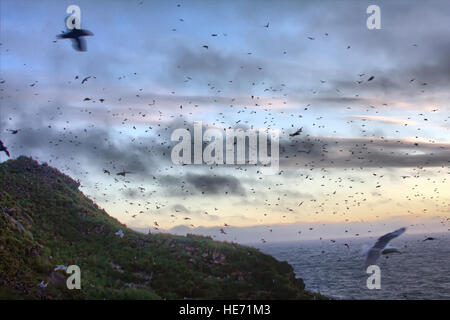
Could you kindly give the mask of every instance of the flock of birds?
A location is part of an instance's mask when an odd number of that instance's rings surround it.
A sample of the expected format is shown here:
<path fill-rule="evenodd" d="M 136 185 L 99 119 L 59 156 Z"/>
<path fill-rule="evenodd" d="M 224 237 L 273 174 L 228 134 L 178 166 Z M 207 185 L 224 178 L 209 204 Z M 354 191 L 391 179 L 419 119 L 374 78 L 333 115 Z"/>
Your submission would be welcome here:
<path fill-rule="evenodd" d="M 331 148 L 339 148 L 338 141 L 329 140 L 307 133 L 306 125 L 302 120 L 304 114 L 310 112 L 314 107 L 310 104 L 302 108 L 301 113 L 281 111 L 274 108 L 275 101 L 282 101 L 283 105 L 287 105 L 286 84 L 271 86 L 257 78 L 249 84 L 252 92 L 245 101 L 249 106 L 239 107 L 243 103 L 234 98 L 228 98 L 221 95 L 226 88 L 223 84 L 209 82 L 206 89 L 214 94 L 211 103 L 230 103 L 217 117 L 212 125 L 221 128 L 229 128 L 241 126 L 253 127 L 251 119 L 257 115 L 262 115 L 266 129 L 277 129 L 277 120 L 280 115 L 292 118 L 291 127 L 281 129 L 288 142 L 285 147 L 295 151 L 285 156 L 302 170 L 295 176 L 305 182 L 320 181 L 320 185 L 328 189 L 320 199 L 315 198 L 298 201 L 295 210 L 291 207 L 286 208 L 286 213 L 301 212 L 309 201 L 309 211 L 318 216 L 332 207 L 334 215 L 341 214 L 348 222 L 351 210 L 360 210 L 370 196 L 365 192 L 352 190 L 352 184 L 357 186 L 365 182 L 351 176 L 341 176 L 333 179 L 324 163 Z M 105 110 L 103 116 L 113 119 L 124 127 L 116 133 L 124 136 L 129 132 L 138 132 L 146 119 L 152 118 L 155 124 L 146 127 L 141 133 L 153 135 L 151 139 L 140 140 L 133 135 L 127 137 L 129 143 L 142 152 L 137 155 L 169 156 L 171 147 L 168 137 L 172 129 L 181 125 L 188 126 L 190 122 L 184 118 L 202 107 L 194 101 L 186 101 L 172 114 L 162 108 L 158 108 L 158 99 L 151 99 L 147 109 L 127 107 L 129 109 Z M 114 206 L 123 200 L 114 196 L 108 200 L 109 188 L 127 195 L 121 204 L 127 204 L 132 212 L 125 210 L 133 219 L 152 211 L 167 212 L 172 211 L 170 195 L 157 198 L 158 190 L 164 187 L 164 176 L 170 176 L 171 171 L 176 169 L 171 165 L 156 169 L 149 179 L 145 174 L 145 181 L 136 188 L 130 187 L 137 183 L 130 180 L 129 175 L 141 177 L 137 170 L 125 170 L 122 163 L 113 159 L 104 158 L 103 163 L 109 167 L 100 169 L 105 176 L 114 176 L 114 183 L 121 187 L 114 187 L 108 178 L 96 182 L 90 190 L 99 197 L 101 202 Z M 77 148 L 81 148 L 83 143 L 81 134 L 88 135 L 96 130 L 95 125 L 88 125 L 81 133 L 70 127 L 71 123 L 70 114 L 66 115 L 63 107 L 56 107 L 52 116 L 46 120 L 49 124 L 47 129 L 53 130 L 51 121 L 60 121 L 65 117 L 64 128 L 53 137 L 49 143 L 48 161 L 58 163 L 60 169 L 76 174 L 79 179 L 87 178 L 91 173 L 82 168 L 81 161 L 77 159 Z M 248 189 L 248 194 L 263 202 L 262 221 L 273 208 L 277 212 L 283 211 L 282 207 L 296 196 L 291 190 L 286 190 L 283 183 L 271 184 L 269 180 L 260 190 L 254 187 Z M 443 176 L 430 181 L 436 186 L 432 196 L 420 191 L 420 186 L 415 184 L 406 200 L 420 199 L 433 203 L 434 208 L 449 208 L 440 195 L 439 183 L 449 186 L 447 178 Z M 405 227 L 380 237 L 367 254 L 366 264 L 374 264 L 381 255 L 399 251 L 387 246 L 390 241 L 405 232 Z M 367 139 L 364 145 L 352 144 L 341 147 L 341 152 L 346 151 L 351 157 L 363 160 L 371 154 L 369 146 L 380 140 L 388 143 L 388 139 L 371 137 L 362 118 L 361 133 Z M 201 196 L 209 193 L 207 182 L 196 186 L 183 175 L 177 179 L 177 185 L 172 187 L 172 193 L 177 194 L 184 200 L 201 192 Z M 83 37 L 94 35 L 88 30 L 74 29 L 57 35 L 57 39 L 71 39 L 76 51 L 85 51 L 87 47 Z M 102 144 L 112 148 L 115 144 L 109 136 L 99 137 L 98 144 L 90 145 L 92 153 L 103 151 Z M 387 177 L 383 174 L 373 172 L 372 179 L 377 180 L 372 193 L 380 197 L 381 181 Z M 84 107 L 80 111 L 87 118 L 92 117 L 93 122 L 103 110 L 97 110 L 93 107 Z M 366 82 L 374 82 L 376 76 L 365 73 L 357 73 L 356 86 Z M 425 167 L 412 168 L 414 175 L 401 175 L 402 179 L 413 178 L 421 179 L 421 174 L 428 175 Z M 80 102 L 85 106 L 88 103 L 107 103 L 103 89 L 101 98 L 87 97 Z M 97 77 L 92 75 L 81 77 L 77 75 L 74 79 L 82 86 L 81 90 Z M 320 129 L 326 128 L 323 122 L 325 116 L 320 116 L 307 125 Z M 57 149 L 64 146 L 72 146 L 72 154 L 57 154 Z M 7 128 L 7 132 L 12 135 L 19 135 L 30 128 L 11 129 Z M 179 215 L 173 213 L 188 213 L 192 210 L 174 210 L 170 216 L 175 222 Z M 6 145 L 0 140 L 0 151 L 11 157 L 10 153 Z M 219 234 L 226 236 L 229 224 L 225 223 L 218 230 Z M 236 174 L 250 172 L 245 166 L 235 166 Z M 366 112 L 380 113 L 376 106 L 371 105 L 366 108 Z M 319 156 L 304 164 L 299 159 L 313 155 Z M 358 172 L 358 168 L 342 168 L 345 174 Z M 183 75 L 184 83 L 188 84 L 195 80 L 189 75 Z M 134 74 L 118 76 L 117 81 L 138 75 L 136 71 Z M 289 176 L 287 167 L 281 169 L 279 176 Z M 201 50 L 211 50 L 211 44 L 201 44 Z M 140 99 L 144 89 L 139 89 L 135 94 L 135 99 Z M 224 197 L 229 196 L 234 190 L 227 188 L 223 192 Z M 239 119 L 230 124 L 230 116 L 232 112 Z M 428 116 L 423 112 L 417 116 L 428 122 Z M 123 102 L 128 106 L 130 102 L 118 97 L 115 103 Z M 443 226 L 449 224 L 449 218 L 444 217 L 441 222 Z M 125 235 L 122 229 L 114 234 L 121 238 Z M 266 192 L 280 195 L 274 199 L 268 196 Z M 34 90 L 39 87 L 35 82 L 29 86 Z M 159 231 L 158 221 L 154 221 L 154 229 Z M 309 41 L 317 41 L 316 37 L 306 36 Z M 346 198 L 337 198 L 338 193 L 346 194 Z M 17 145 L 14 150 L 20 153 L 22 146 Z M 267 29 L 272 28 L 269 22 L 262 26 Z M 319 94 L 317 89 L 310 89 L 313 95 Z M 211 216 L 211 212 L 203 210 L 204 216 Z M 257 181 L 265 178 L 257 172 Z M 231 86 L 235 79 L 229 79 L 226 83 Z M 218 37 L 220 33 L 212 33 L 210 37 Z M 421 82 L 422 87 L 428 86 L 428 82 Z M 320 84 L 326 84 L 328 80 L 320 80 Z M 187 215 L 184 222 L 192 219 Z M 434 240 L 431 236 L 423 241 Z M 437 172 L 444 175 L 443 168 Z M 396 144 L 401 146 L 405 143 L 401 141 Z M 264 66 L 258 66 L 257 70 L 262 70 Z M 214 170 L 215 166 L 210 166 L 209 171 Z M 176 96 L 175 90 L 169 96 Z M 412 215 L 418 213 L 407 210 Z M 268 226 L 268 230 L 272 233 L 272 227 Z M 349 44 L 345 50 L 352 49 Z M 359 173 L 366 168 L 360 167 Z M 269 99 L 265 94 L 273 95 Z M 384 148 L 375 148 L 376 152 Z M 284 212 L 281 218 L 287 218 Z M 331 37 L 327 32 L 324 37 Z M 410 79 L 412 84 L 417 79 Z M 13 120 L 13 113 L 8 120 Z M 262 95 L 255 94 L 260 90 Z M 438 112 L 437 108 L 430 112 Z M 7 139 L 12 143 L 15 139 Z M 106 156 L 99 153 L 100 158 Z M 261 237 L 262 243 L 267 241 Z M 342 93 L 337 87 L 336 92 Z"/>

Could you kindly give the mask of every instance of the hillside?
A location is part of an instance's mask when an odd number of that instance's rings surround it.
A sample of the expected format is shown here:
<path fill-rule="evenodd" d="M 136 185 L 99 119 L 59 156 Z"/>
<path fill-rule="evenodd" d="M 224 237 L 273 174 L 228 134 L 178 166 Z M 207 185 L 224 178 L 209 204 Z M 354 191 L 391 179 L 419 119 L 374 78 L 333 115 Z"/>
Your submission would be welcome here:
<path fill-rule="evenodd" d="M 321 297 L 306 291 L 302 280 L 295 277 L 292 267 L 285 262 L 280 262 L 256 249 L 235 244 L 215 241 L 209 238 L 191 235 L 186 237 L 163 234 L 147 235 L 135 232 L 111 217 L 78 190 L 79 183 L 55 169 L 26 157 L 0 163 L 0 299 L 181 299 L 185 298 L 202 299 L 312 299 Z M 81 290 L 68 290 L 66 286 L 67 274 L 63 271 L 53 271 L 57 265 L 78 265 L 81 269 Z M 124 231 L 123 239 L 114 233 L 120 229 Z M 45 289 L 37 285 L 42 281 L 49 284 Z"/>

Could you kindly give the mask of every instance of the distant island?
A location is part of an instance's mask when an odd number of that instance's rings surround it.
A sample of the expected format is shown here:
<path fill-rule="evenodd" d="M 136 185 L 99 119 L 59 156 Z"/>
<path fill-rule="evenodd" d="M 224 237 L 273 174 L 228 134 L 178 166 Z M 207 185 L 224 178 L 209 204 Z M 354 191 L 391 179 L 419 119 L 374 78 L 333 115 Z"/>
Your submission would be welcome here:
<path fill-rule="evenodd" d="M 0 299 L 325 299 L 321 295 L 306 290 L 302 279 L 296 278 L 291 266 L 255 249 L 233 243 L 215 241 L 210 238 L 195 235 L 179 236 L 168 234 L 142 234 L 128 228 L 102 210 L 78 189 L 79 183 L 56 169 L 27 157 L 22 156 L 14 160 L 9 160 L 0 164 L 0 281 Z M 68 289 L 66 285 L 67 274 L 62 266 L 77 265 L 81 271 L 81 289 Z"/>

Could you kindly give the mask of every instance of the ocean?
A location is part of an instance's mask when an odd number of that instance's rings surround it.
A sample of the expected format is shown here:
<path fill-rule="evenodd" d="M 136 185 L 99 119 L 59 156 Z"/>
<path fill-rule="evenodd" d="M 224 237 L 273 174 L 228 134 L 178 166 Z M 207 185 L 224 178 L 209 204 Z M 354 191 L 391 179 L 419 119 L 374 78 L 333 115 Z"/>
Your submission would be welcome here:
<path fill-rule="evenodd" d="M 404 299 L 450 299 L 450 233 L 428 234 L 436 240 L 424 241 L 426 235 L 405 235 L 393 240 L 390 244 L 403 252 L 401 254 L 396 253 L 380 257 L 377 263 L 381 271 L 381 289 L 368 289 L 366 283 L 367 279 L 370 275 L 365 273 L 364 266 L 365 256 L 361 254 L 361 249 L 365 246 L 372 246 L 377 238 L 336 239 L 334 243 L 329 240 L 292 242 L 276 242 L 255 244 L 251 245 L 281 261 L 286 261 L 293 266 L 296 276 L 303 279 L 307 290 L 318 292 L 335 299 L 387 299 L 391 300 Z M 344 246 L 345 242 L 350 247 Z"/>

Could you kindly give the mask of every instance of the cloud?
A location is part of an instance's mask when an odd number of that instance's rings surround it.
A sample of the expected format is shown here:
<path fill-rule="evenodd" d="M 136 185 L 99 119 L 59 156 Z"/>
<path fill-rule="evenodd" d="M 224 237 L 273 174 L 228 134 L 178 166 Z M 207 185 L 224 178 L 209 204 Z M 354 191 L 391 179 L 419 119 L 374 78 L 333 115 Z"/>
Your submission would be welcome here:
<path fill-rule="evenodd" d="M 185 195 L 236 195 L 245 196 L 246 194 L 245 190 L 238 178 L 228 175 L 210 175 L 206 173 L 202 174 L 188 172 L 184 175 L 180 176 L 167 175 L 159 177 L 162 184 L 171 194 L 180 196 Z"/>
<path fill-rule="evenodd" d="M 413 142 L 409 140 L 403 139 L 365 138 L 315 137 L 309 136 L 290 140 L 291 141 L 283 140 L 280 144 L 280 166 L 295 167 L 300 167 L 306 165 L 312 167 L 385 167 L 429 167 L 448 166 L 450 162 L 450 143 L 434 143 L 421 141 Z"/>
<path fill-rule="evenodd" d="M 177 204 L 172 206 L 172 210 L 176 212 L 189 213 L 190 213 L 190 210 L 188 209 L 184 206 L 180 204 Z"/>
<path fill-rule="evenodd" d="M 418 123 L 417 122 L 409 120 L 394 118 L 395 117 L 379 116 L 369 116 L 371 115 L 365 116 L 360 116 L 356 115 L 358 116 L 350 116 L 347 118 L 352 119 L 356 119 L 364 121 L 376 122 L 386 124 L 407 125 L 415 125 Z"/>
<path fill-rule="evenodd" d="M 236 195 L 245 195 L 245 191 L 238 179 L 232 176 L 205 175 L 191 174 L 187 174 L 186 181 L 196 189 L 201 192 L 207 194 L 218 194 L 220 193 Z"/>
<path fill-rule="evenodd" d="M 155 169 L 162 165 L 163 161 L 170 161 L 170 151 L 167 146 L 160 143 L 156 143 L 152 137 L 141 137 L 137 139 L 132 139 L 117 132 L 104 127 L 93 127 L 88 125 L 84 127 L 64 128 L 59 129 L 59 125 L 54 122 L 48 122 L 47 118 L 37 116 L 30 118 L 23 116 L 15 123 L 20 130 L 19 134 L 6 136 L 4 140 L 10 148 L 14 157 L 21 155 L 28 155 L 39 158 L 43 161 L 52 162 L 62 162 L 61 166 L 75 169 L 77 162 L 86 166 L 84 170 L 92 170 L 100 172 L 105 168 L 113 174 L 125 170 L 137 175 L 147 177 L 153 177 Z M 52 123 L 49 128 L 48 123 Z"/>

